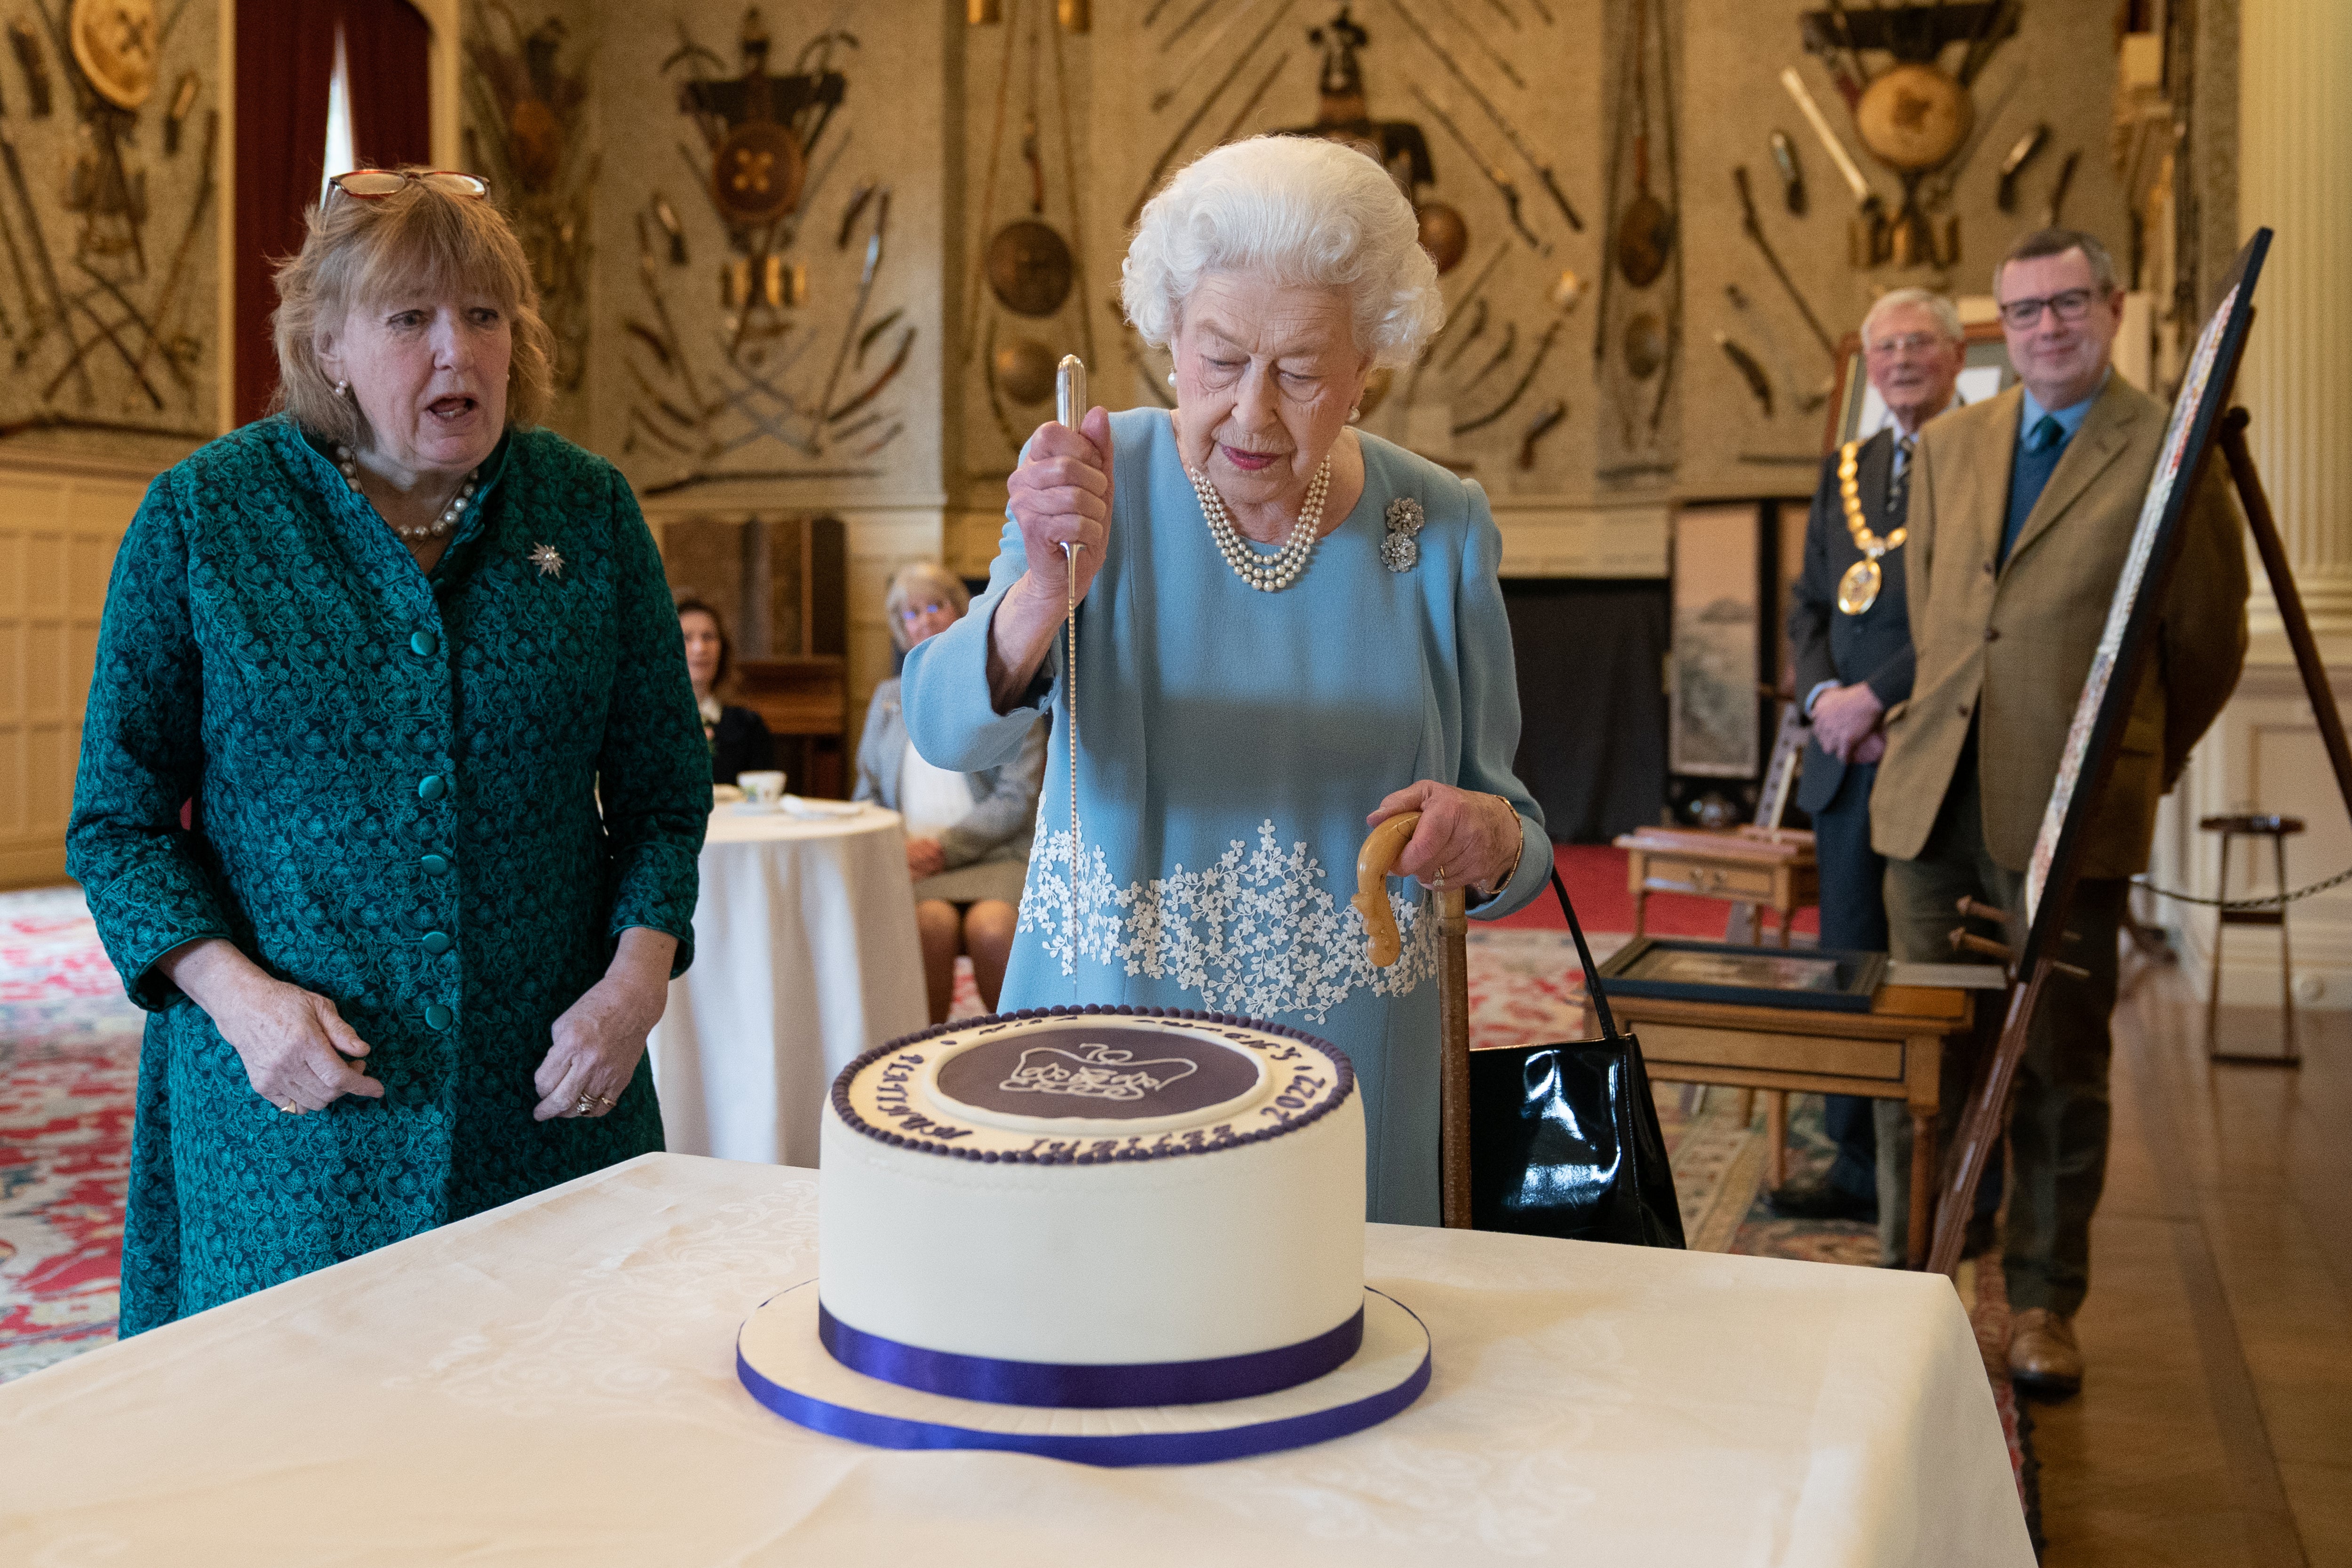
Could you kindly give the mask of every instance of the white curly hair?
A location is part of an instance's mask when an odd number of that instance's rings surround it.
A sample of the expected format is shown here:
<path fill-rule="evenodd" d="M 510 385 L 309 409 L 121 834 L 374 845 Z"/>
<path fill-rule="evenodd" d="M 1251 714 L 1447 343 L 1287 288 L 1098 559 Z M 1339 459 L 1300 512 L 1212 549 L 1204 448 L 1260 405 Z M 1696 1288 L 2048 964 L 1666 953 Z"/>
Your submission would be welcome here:
<path fill-rule="evenodd" d="M 1343 288 L 1351 296 L 1356 346 L 1373 354 L 1376 366 L 1404 367 L 1443 323 L 1444 305 L 1434 264 L 1419 245 L 1417 216 L 1392 179 L 1365 154 L 1335 142 L 1297 136 L 1262 135 L 1213 149 L 1182 169 L 1144 207 L 1122 267 L 1122 302 L 1130 323 L 1154 347 L 1169 343 L 1184 304 L 1205 274 L 1214 271 L 1264 271 L 1286 283 Z"/>

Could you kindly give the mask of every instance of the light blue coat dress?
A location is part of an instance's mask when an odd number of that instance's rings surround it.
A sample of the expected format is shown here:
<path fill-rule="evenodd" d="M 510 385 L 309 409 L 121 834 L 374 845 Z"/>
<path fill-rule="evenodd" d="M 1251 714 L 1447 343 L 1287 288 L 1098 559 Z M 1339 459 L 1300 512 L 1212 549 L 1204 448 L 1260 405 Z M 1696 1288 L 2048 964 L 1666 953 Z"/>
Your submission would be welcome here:
<path fill-rule="evenodd" d="M 1268 595 L 1244 585 L 1219 553 L 1182 468 L 1168 413 L 1150 408 L 1112 415 L 1115 495 L 1106 561 L 1077 616 L 1078 847 L 1074 893 L 1066 673 L 1060 642 L 1016 706 L 995 712 L 986 684 L 987 636 L 997 604 L 1027 566 L 1020 534 L 1009 520 L 987 589 L 960 623 L 908 655 L 901 690 L 911 741 L 934 765 L 968 772 L 1009 761 L 1041 712 L 1055 714 L 1044 794 L 1002 1005 L 1006 1010 L 1084 1001 L 1223 1011 L 1307 1028 L 1347 1051 L 1365 1089 L 1370 1219 L 1438 1224 L 1438 1012 L 1433 929 L 1416 884 L 1390 883 L 1406 943 L 1397 966 L 1370 968 L 1360 918 L 1349 902 L 1367 816 L 1388 793 L 1424 778 L 1502 795 L 1518 813 L 1525 848 L 1512 880 L 1472 912 L 1487 919 L 1518 909 L 1546 884 L 1551 857 L 1538 808 L 1512 772 L 1520 723 L 1509 631 L 1497 577 L 1501 541 L 1481 489 L 1394 446 L 1364 435 L 1365 493 L 1291 587 Z M 1416 563 L 1399 573 L 1383 565 L 1381 548 L 1391 501 L 1409 496 L 1424 509 Z"/>

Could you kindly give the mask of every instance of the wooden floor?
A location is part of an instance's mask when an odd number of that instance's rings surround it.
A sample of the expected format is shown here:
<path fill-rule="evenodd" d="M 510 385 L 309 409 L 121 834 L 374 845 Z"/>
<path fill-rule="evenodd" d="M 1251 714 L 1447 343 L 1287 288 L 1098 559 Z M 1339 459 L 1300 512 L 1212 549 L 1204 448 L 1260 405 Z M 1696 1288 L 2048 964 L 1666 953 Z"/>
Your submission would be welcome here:
<path fill-rule="evenodd" d="M 2095 1225 L 2092 1291 L 2076 1324 L 2089 1367 L 2084 1393 L 2062 1405 L 2032 1405 L 2050 1568 L 2352 1564 L 2352 1013 L 2304 1014 L 2302 1070 L 2206 1065 L 2202 1013 L 2174 970 L 2148 969 L 2116 1013 L 2113 1138 L 2106 1191 Z M 2278 1014 L 2250 1009 L 2223 1016 L 2225 1047 L 2274 1049 Z"/>

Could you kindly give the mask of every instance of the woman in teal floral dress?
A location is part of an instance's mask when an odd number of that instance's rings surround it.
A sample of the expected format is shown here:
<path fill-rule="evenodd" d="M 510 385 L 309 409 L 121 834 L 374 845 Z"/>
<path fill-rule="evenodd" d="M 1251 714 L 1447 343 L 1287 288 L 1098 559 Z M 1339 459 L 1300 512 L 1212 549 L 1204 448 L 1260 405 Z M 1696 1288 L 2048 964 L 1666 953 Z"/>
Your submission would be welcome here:
<path fill-rule="evenodd" d="M 709 769 L 660 561 L 627 487 L 610 465 L 530 425 L 550 396 L 549 343 L 523 250 L 478 181 L 369 171 L 341 178 L 278 281 L 282 413 L 211 443 L 156 479 L 120 548 L 101 629 L 68 849 L 111 958 L 149 1021 L 141 1066 L 120 1317 L 126 1336 L 661 1146 L 660 1120 L 643 1044 L 690 951 Z"/>

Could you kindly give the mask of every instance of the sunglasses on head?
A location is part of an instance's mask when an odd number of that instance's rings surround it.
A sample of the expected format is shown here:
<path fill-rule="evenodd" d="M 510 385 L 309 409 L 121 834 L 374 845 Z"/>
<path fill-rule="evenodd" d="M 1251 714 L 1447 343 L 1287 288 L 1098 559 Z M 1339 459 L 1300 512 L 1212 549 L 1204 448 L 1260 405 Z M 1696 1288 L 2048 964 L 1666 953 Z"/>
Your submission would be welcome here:
<path fill-rule="evenodd" d="M 489 188 L 487 182 L 477 175 L 453 171 L 406 171 L 362 169 L 333 176 L 328 183 L 331 192 L 370 201 L 391 196 L 413 182 L 449 194 L 474 199 L 487 199 Z"/>

